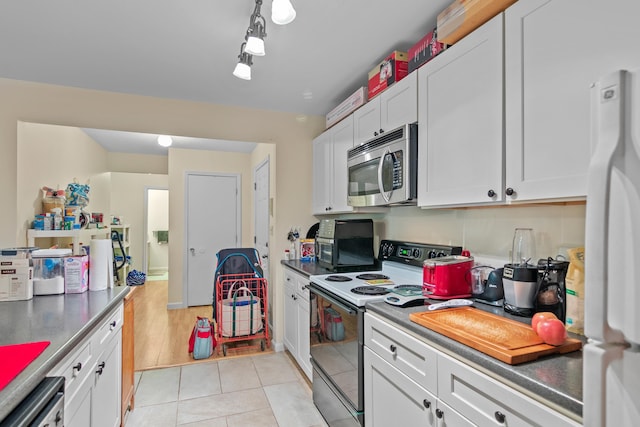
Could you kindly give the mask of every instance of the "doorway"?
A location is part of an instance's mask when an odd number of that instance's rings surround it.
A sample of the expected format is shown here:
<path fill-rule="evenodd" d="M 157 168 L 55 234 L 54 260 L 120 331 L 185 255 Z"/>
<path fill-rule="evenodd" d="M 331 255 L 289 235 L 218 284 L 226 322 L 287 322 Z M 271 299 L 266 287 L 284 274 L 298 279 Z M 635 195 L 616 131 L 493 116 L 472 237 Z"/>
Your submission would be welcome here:
<path fill-rule="evenodd" d="M 241 238 L 241 178 L 239 174 L 229 174 L 186 172 L 186 179 L 185 246 L 186 284 L 187 306 L 211 305 L 213 301 L 213 280 L 217 263 L 216 255 L 220 249 L 240 247 Z"/>
<path fill-rule="evenodd" d="M 163 188 L 145 187 L 145 217 L 143 249 L 143 270 L 146 274 L 149 281 L 168 280 L 169 252 L 169 193 L 167 188 Z"/>
<path fill-rule="evenodd" d="M 270 216 L 272 212 L 270 201 L 270 167 L 269 156 L 257 166 L 254 170 L 254 224 L 255 230 L 254 241 L 255 247 L 261 257 L 261 261 L 263 265 L 263 277 L 266 278 L 268 283 L 271 283 L 270 278 L 269 238 L 270 234 Z M 268 300 L 267 315 L 269 327 L 273 328 L 272 315 L 272 286 L 267 287 Z"/>

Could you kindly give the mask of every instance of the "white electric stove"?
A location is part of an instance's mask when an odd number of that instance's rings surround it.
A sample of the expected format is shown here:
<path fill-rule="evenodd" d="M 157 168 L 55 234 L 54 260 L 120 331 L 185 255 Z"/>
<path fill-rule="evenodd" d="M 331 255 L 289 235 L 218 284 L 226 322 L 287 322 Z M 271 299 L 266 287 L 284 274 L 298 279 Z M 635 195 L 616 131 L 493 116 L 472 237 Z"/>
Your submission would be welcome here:
<path fill-rule="evenodd" d="M 387 240 L 383 240 L 380 245 L 378 258 L 382 261 L 382 270 L 360 272 L 327 274 L 310 276 L 310 282 L 330 293 L 358 307 L 363 307 L 366 302 L 380 301 L 392 296 L 399 298 L 400 302 L 404 301 L 402 297 L 412 297 L 422 295 L 423 270 L 422 266 L 425 259 L 461 254 L 462 247 L 412 243 Z"/>
<path fill-rule="evenodd" d="M 387 298 L 413 298 L 420 303 L 424 302 L 422 291 L 423 263 L 425 259 L 461 254 L 462 247 L 421 244 L 382 240 L 377 257 L 382 262 L 380 270 L 360 272 L 338 273 L 310 276 L 309 290 L 310 312 L 310 357 L 313 375 L 313 401 L 330 425 L 335 425 L 360 427 L 364 425 L 364 316 L 366 302 L 383 301 Z"/>

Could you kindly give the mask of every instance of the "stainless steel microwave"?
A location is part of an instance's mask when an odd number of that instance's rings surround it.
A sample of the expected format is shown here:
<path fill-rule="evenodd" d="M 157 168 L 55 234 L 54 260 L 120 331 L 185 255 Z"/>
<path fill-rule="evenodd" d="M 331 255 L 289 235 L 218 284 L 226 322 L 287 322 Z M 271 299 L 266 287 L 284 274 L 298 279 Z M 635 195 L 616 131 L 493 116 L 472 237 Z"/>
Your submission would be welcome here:
<path fill-rule="evenodd" d="M 348 204 L 355 207 L 382 206 L 404 204 L 415 204 L 417 200 L 417 162 L 418 128 L 416 123 L 405 125 L 382 134 L 349 150 L 347 155 L 348 177 Z"/>

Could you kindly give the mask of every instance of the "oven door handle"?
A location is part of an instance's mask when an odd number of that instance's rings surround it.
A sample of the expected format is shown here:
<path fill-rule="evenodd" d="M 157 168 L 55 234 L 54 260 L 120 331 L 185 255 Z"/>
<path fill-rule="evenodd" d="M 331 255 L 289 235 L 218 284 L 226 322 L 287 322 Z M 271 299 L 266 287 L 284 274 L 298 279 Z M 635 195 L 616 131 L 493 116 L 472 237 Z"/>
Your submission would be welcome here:
<path fill-rule="evenodd" d="M 324 299 L 336 305 L 347 312 L 350 315 L 356 315 L 357 311 L 347 306 L 343 303 L 337 300 L 329 294 L 321 290 L 316 287 L 310 287 L 310 292 L 320 296 Z"/>
<path fill-rule="evenodd" d="M 387 195 L 384 190 L 384 184 L 382 176 L 383 172 L 383 166 L 385 158 L 389 155 L 393 156 L 393 155 L 388 147 L 382 155 L 381 154 L 380 160 L 378 166 L 378 180 L 379 190 L 381 195 L 387 204 L 389 203 L 393 190 L 389 191 Z"/>

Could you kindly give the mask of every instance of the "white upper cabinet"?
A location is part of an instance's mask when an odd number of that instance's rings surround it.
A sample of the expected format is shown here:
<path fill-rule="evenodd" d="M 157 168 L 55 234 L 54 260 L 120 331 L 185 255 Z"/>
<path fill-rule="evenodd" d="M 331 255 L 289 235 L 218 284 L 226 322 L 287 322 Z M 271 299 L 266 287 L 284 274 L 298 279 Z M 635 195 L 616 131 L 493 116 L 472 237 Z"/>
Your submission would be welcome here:
<path fill-rule="evenodd" d="M 313 189 L 312 206 L 313 214 L 328 214 L 352 212 L 353 208 L 347 202 L 348 169 L 347 168 L 347 151 L 353 147 L 353 117 L 352 114 L 313 140 Z"/>
<path fill-rule="evenodd" d="M 354 125 L 354 145 L 361 144 L 382 133 L 393 129 L 405 124 L 417 122 L 417 73 L 413 72 L 372 99 L 353 113 Z"/>
<path fill-rule="evenodd" d="M 604 2 L 575 0 L 520 0 L 505 11 L 506 157 L 506 202 L 551 199 L 585 198 L 586 192 L 586 174 L 590 157 L 590 85 L 602 76 L 618 69 L 640 68 L 639 28 L 640 4 L 635 0 L 613 0 Z"/>
<path fill-rule="evenodd" d="M 419 143 L 418 150 L 418 206 L 424 207 L 495 203 L 503 200 L 504 167 L 503 150 L 504 144 L 503 105 L 503 16 L 501 13 L 418 70 Z"/>

